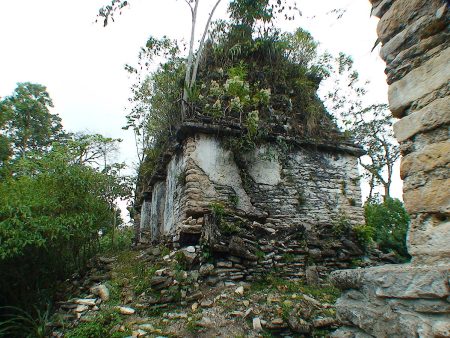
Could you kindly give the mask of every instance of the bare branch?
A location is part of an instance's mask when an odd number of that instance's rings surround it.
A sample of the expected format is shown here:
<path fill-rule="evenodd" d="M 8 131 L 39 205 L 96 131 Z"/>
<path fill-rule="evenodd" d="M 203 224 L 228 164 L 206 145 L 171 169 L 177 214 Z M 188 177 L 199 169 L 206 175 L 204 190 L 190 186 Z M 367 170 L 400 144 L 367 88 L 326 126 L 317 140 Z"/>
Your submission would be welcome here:
<path fill-rule="evenodd" d="M 188 1 L 190 0 L 184 0 L 187 4 L 189 7 L 191 11 L 191 15 L 193 16 L 194 15 L 194 11 L 190 2 Z"/>
<path fill-rule="evenodd" d="M 209 15 L 203 34 L 199 47 L 197 55 L 195 62 L 194 68 L 192 73 L 192 77 L 190 83 L 190 87 L 192 87 L 195 83 L 198 70 L 199 62 L 201 58 L 207 33 L 209 31 L 209 27 L 214 13 L 221 1 L 222 0 L 217 0 L 217 1 Z"/>
<path fill-rule="evenodd" d="M 184 119 L 186 111 L 186 103 L 188 96 L 188 87 L 190 82 L 191 72 L 193 60 L 193 53 L 195 34 L 196 22 L 198 6 L 200 0 L 195 0 L 195 5 L 194 9 L 192 13 L 192 21 L 191 34 L 189 51 L 187 63 L 186 70 L 184 85 L 183 98 L 182 119 Z"/>

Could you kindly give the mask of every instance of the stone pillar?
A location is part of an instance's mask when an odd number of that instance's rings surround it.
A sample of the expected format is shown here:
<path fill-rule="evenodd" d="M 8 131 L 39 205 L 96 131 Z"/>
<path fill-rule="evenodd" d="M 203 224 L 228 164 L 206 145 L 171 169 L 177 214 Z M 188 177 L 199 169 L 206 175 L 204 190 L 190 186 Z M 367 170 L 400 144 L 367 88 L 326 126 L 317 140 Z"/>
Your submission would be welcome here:
<path fill-rule="evenodd" d="M 393 116 L 400 119 L 393 127 L 402 150 L 401 176 L 404 181 L 404 202 L 412 220 L 408 235 L 408 250 L 412 257 L 411 264 L 386 266 L 337 272 L 332 275 L 333 282 L 344 291 L 337 303 L 337 313 L 345 326 L 333 334 L 338 337 L 450 337 L 450 301 L 449 282 L 450 260 L 450 223 L 448 219 L 450 212 L 450 144 L 449 140 L 450 110 L 450 79 L 449 6 L 447 0 L 370 0 L 373 6 L 372 14 L 380 18 L 377 30 L 382 47 L 381 56 L 386 62 L 387 81 L 389 85 L 389 103 Z"/>

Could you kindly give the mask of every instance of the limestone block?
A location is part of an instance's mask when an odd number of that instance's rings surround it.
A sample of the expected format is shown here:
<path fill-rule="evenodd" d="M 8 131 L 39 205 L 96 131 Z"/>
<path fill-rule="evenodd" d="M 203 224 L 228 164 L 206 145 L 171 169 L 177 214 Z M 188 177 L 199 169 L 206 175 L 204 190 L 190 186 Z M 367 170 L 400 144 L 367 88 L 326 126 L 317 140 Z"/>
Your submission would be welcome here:
<path fill-rule="evenodd" d="M 394 310 L 399 309 L 409 308 L 416 312 L 422 313 L 439 314 L 450 314 L 450 304 L 448 301 L 439 299 L 400 299 L 402 300 L 394 299 L 388 300 L 390 307 L 394 309 Z"/>
<path fill-rule="evenodd" d="M 380 1 L 376 2 L 378 3 L 374 3 L 373 8 L 371 14 L 379 18 L 381 18 L 386 12 L 395 0 L 384 0 Z"/>
<path fill-rule="evenodd" d="M 435 12 L 443 3 L 439 0 L 429 0 L 425 1 L 421 0 L 396 0 L 379 21 L 377 28 L 377 32 L 378 36 L 383 43 L 388 40 L 390 36 L 397 33 L 414 20 L 424 16 L 434 16 Z"/>
<path fill-rule="evenodd" d="M 207 175 L 209 180 L 216 184 L 232 187 L 238 198 L 238 203 L 237 208 L 249 213 L 255 213 L 256 211 L 250 200 L 250 198 L 244 189 L 240 175 L 239 169 L 234 161 L 232 152 L 223 147 L 218 138 L 208 135 L 198 135 L 196 142 L 196 146 L 195 151 L 190 154 L 191 158 L 200 169 Z"/>
<path fill-rule="evenodd" d="M 447 317 L 447 320 L 442 320 L 436 321 L 433 325 L 433 333 L 434 337 L 438 337 L 438 338 L 442 337 L 442 338 L 446 337 L 450 337 L 450 319 L 449 321 Z"/>
<path fill-rule="evenodd" d="M 255 150 L 254 152 L 246 154 L 246 163 L 250 175 L 256 183 L 274 186 L 281 182 L 281 166 L 278 160 L 278 154 L 274 155 L 273 158 L 268 158 L 268 152 L 272 150 L 267 147 L 263 146 Z"/>
<path fill-rule="evenodd" d="M 450 214 L 450 178 L 446 179 L 439 179 L 429 180 L 426 185 L 418 188 L 405 191 L 404 192 L 403 196 L 406 209 L 410 214 L 423 213 L 431 213 Z"/>
<path fill-rule="evenodd" d="M 446 168 L 450 169 L 450 140 L 445 142 L 442 142 L 425 146 L 421 151 L 410 153 L 402 159 L 400 173 L 401 178 L 404 179 L 411 175 L 422 171 L 428 173 L 438 168 Z"/>
<path fill-rule="evenodd" d="M 343 274 L 347 276 L 353 274 L 363 279 L 360 288 L 363 297 L 354 297 L 355 290 L 346 290 L 336 304 L 338 318 L 346 325 L 357 327 L 356 331 L 352 329 L 340 330 L 341 334 L 334 337 L 345 337 L 344 332 L 359 332 L 359 330 L 376 337 L 432 337 L 438 332 L 445 332 L 446 327 L 443 323 L 448 323 L 448 314 L 437 307 L 441 305 L 446 310 L 449 304 L 447 298 L 449 294 L 448 280 L 450 268 L 450 264 L 430 267 L 426 266 L 414 266 L 406 263 L 405 265 L 389 265 L 365 269 L 340 271 L 334 272 L 333 276 Z M 334 284 L 337 279 L 333 279 Z"/>
<path fill-rule="evenodd" d="M 331 334 L 331 338 L 373 338 L 373 336 L 369 335 L 358 329 L 350 327 L 345 327 L 345 326 L 340 328 Z"/>
<path fill-rule="evenodd" d="M 408 235 L 408 251 L 413 257 L 413 263 L 417 262 L 423 264 L 425 263 L 450 262 L 450 221 L 446 221 L 442 222 L 438 217 L 428 217 L 424 219 L 423 217 L 412 218 Z"/>
<path fill-rule="evenodd" d="M 421 17 L 416 21 L 406 28 L 397 34 L 389 40 L 385 42 L 380 50 L 380 57 L 389 63 L 394 60 L 401 50 L 410 45 L 412 39 L 417 39 L 418 33 L 421 28 L 429 25 L 433 20 L 429 17 Z M 404 67 L 407 65 L 401 65 Z"/>
<path fill-rule="evenodd" d="M 364 277 L 367 282 L 375 284 L 375 293 L 377 297 L 388 298 L 415 299 L 440 298 L 444 298 L 449 295 L 449 291 L 447 283 L 448 277 L 448 270 L 411 268 L 406 267 L 400 268 L 394 273 L 390 273 L 393 269 L 387 269 L 388 273 L 382 269 L 370 271 Z"/>
<path fill-rule="evenodd" d="M 414 266 L 410 264 L 405 264 L 401 265 L 387 265 L 363 269 L 346 270 L 336 271 L 331 274 L 331 280 L 334 285 L 342 289 L 362 289 L 367 297 L 407 299 L 441 299 L 449 296 L 450 294 L 448 283 L 450 268 L 449 264 L 434 267 L 420 266 Z M 348 299 L 355 299 L 350 293 Z M 349 283 L 341 283 L 349 280 L 354 282 Z M 359 301 L 361 297 L 356 297 Z"/>
<path fill-rule="evenodd" d="M 404 117 L 394 124 L 394 132 L 398 142 L 402 142 L 412 137 L 418 133 L 434 129 L 442 125 L 450 123 L 450 96 L 446 96 L 446 97 L 438 99 L 422 109 Z"/>
<path fill-rule="evenodd" d="M 430 93 L 444 85 L 449 83 L 450 77 L 450 67 L 447 66 L 450 59 L 450 48 L 447 48 L 437 56 L 429 60 L 421 66 L 413 70 L 398 81 L 393 83 L 389 88 L 388 93 L 390 108 L 394 116 L 400 118 L 406 109 L 408 107 L 416 100 Z"/>

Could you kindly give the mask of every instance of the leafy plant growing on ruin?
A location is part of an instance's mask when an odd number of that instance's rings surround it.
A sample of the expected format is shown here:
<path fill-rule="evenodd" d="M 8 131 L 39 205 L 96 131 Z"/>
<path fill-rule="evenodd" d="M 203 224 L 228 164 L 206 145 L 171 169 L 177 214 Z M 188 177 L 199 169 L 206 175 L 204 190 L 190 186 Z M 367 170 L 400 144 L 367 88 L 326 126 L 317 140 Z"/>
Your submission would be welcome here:
<path fill-rule="evenodd" d="M 191 51 L 186 59 L 178 42 L 167 38 L 157 39 L 151 37 L 139 54 L 138 65 L 125 67 L 137 79 L 132 87 L 131 108 L 126 128 L 131 128 L 145 145 L 144 155 L 139 158 L 147 157 L 142 166 L 148 173 L 155 169 L 153 154 L 160 153 L 174 136 L 178 126 L 185 120 L 200 120 L 207 118 L 220 124 L 237 123 L 242 129 L 241 135 L 234 140 L 231 148 L 238 153 L 248 151 L 270 134 L 292 134 L 296 137 L 315 138 L 321 136 L 338 135 L 333 124 L 331 116 L 327 113 L 316 93 L 320 80 L 328 75 L 326 59 L 317 53 L 317 44 L 308 32 L 299 29 L 293 33 L 284 33 L 275 28 L 272 21 L 277 13 L 281 15 L 289 8 L 281 1 L 260 0 L 256 1 L 234 0 L 229 5 L 229 20 L 211 23 L 211 28 L 194 56 L 195 60 L 193 71 L 194 80 L 188 81 L 185 77 L 190 73 Z M 154 73 L 148 74 L 149 66 L 156 57 L 162 57 L 166 59 Z M 115 10 L 110 8 L 99 15 L 106 18 Z M 191 4 L 194 11 L 199 2 L 194 0 Z M 119 1 L 113 1 L 120 9 Z M 296 9 L 291 5 L 291 11 Z"/>
<path fill-rule="evenodd" d="M 406 236 L 410 220 L 410 218 L 404 207 L 403 203 L 397 199 L 388 198 L 381 202 L 374 200 L 369 200 L 364 207 L 365 213 L 366 225 L 372 229 L 373 229 L 373 239 L 378 245 L 383 252 L 394 252 L 402 260 L 408 260 L 410 257 L 407 251 L 406 240 Z"/>

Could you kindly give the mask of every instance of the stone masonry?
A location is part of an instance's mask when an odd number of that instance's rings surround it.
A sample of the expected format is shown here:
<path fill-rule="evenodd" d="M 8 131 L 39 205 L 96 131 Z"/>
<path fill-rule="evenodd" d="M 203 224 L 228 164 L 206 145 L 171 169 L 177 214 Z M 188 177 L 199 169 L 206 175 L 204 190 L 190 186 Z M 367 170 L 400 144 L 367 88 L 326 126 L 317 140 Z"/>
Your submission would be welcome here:
<path fill-rule="evenodd" d="M 197 246 L 196 253 L 206 248 L 208 256 L 214 259 L 220 278 L 253 280 L 254 276 L 277 272 L 281 275 L 294 278 L 305 278 L 307 269 L 312 267 L 319 278 L 325 278 L 330 271 L 351 267 L 363 254 L 352 228 L 364 222 L 357 162 L 358 157 L 365 152 L 350 142 L 316 143 L 278 137 L 261 143 L 252 151 L 236 153 L 226 143 L 239 136 L 235 134 L 238 128 L 228 130 L 225 126 L 190 122 L 181 126 L 176 143 L 162 156 L 159 168 L 145 181 L 141 211 L 141 232 L 147 235 L 153 243 L 161 243 L 178 248 Z M 187 258 L 195 268 L 201 268 L 203 261 L 186 252 Z"/>
<path fill-rule="evenodd" d="M 448 1 L 438 0 L 371 0 L 373 7 L 372 14 L 380 18 L 377 30 L 382 47 L 381 56 L 386 62 L 387 81 L 389 85 L 389 103 L 393 116 L 400 119 L 394 126 L 395 135 L 400 143 L 402 152 L 401 175 L 404 181 L 404 199 L 406 208 L 412 217 L 407 241 L 409 252 L 412 256 L 411 264 L 393 265 L 335 272 L 332 277 L 336 285 L 345 291 L 337 304 L 337 316 L 346 326 L 335 332 L 334 337 L 450 337 L 450 300 L 449 282 L 450 260 L 450 223 L 448 219 L 450 212 L 450 146 L 449 137 L 450 107 L 449 82 L 450 78 L 449 7 Z"/>

